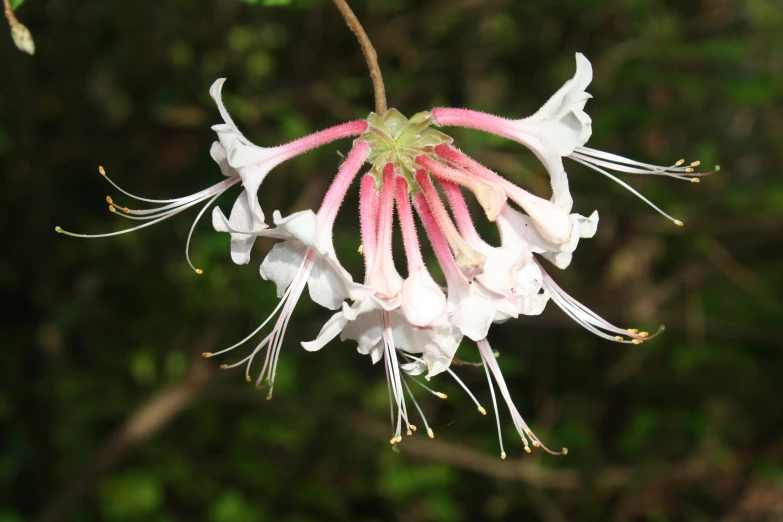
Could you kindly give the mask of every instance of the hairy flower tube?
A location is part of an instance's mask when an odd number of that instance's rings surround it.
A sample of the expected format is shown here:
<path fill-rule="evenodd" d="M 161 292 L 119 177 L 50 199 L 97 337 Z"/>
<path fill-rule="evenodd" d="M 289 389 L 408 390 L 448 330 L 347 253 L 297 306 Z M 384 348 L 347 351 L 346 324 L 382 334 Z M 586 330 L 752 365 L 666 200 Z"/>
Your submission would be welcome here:
<path fill-rule="evenodd" d="M 211 213 L 214 229 L 229 235 L 232 260 L 247 264 L 256 237 L 280 239 L 260 264 L 260 275 L 276 285 L 279 304 L 261 325 L 235 345 L 203 356 L 223 356 L 258 336 L 263 337 L 247 355 L 221 368 L 244 367 L 247 380 L 267 388 L 271 398 L 282 345 L 295 307 L 307 287 L 311 300 L 335 312 L 313 340 L 299 340 L 307 351 L 318 351 L 337 338 L 355 342 L 358 351 L 384 367 L 389 393 L 392 445 L 416 431 L 417 414 L 430 438 L 434 434 L 411 390 L 411 383 L 442 399 L 446 396 L 422 382 L 443 374 L 453 378 L 484 416 L 487 410 L 451 367 L 465 338 L 476 345 L 478 363 L 466 365 L 484 367 L 497 425 L 501 457 L 505 458 L 497 391 L 508 410 L 525 451 L 538 447 L 557 455 L 568 451 L 550 451 L 528 426 L 513 401 L 487 337 L 492 325 L 523 315 L 539 315 L 550 300 L 578 324 L 605 340 L 639 345 L 659 334 L 615 326 L 566 293 L 544 268 L 541 258 L 561 269 L 569 267 L 580 240 L 593 237 L 599 224 L 597 211 L 586 216 L 572 212 L 573 202 L 563 161 L 565 156 L 614 180 L 641 196 L 609 171 L 638 175 L 649 174 L 698 181 L 697 162 L 661 167 L 586 147 L 593 127 L 585 110 L 593 68 L 583 55 L 576 54 L 576 73 L 533 116 L 513 120 L 465 109 L 439 108 L 407 118 L 395 109 L 336 126 L 280 146 L 265 148 L 254 145 L 241 133 L 222 104 L 220 79 L 210 89 L 224 122 L 213 127 L 218 136 L 210 152 L 226 179 L 191 196 L 168 200 L 140 199 L 112 184 L 125 195 L 156 207 L 140 210 L 121 207 L 108 197 L 111 211 L 120 216 L 145 221 L 140 226 L 118 232 L 89 236 L 58 231 L 80 237 L 105 237 L 145 228 L 196 205 L 204 204 L 193 226 L 222 193 L 236 184 L 243 187 L 228 217 L 216 206 Z M 276 210 L 269 226 L 259 204 L 259 189 L 270 171 L 285 160 L 344 137 L 355 138 L 319 208 L 284 216 Z M 535 194 L 481 164 L 453 145 L 453 139 L 434 127 L 460 126 L 492 133 L 519 143 L 533 151 L 550 175 L 552 194 Z M 359 197 L 358 224 L 365 273 L 359 283 L 342 267 L 333 245 L 333 223 L 349 190 L 357 179 Z M 469 206 L 474 199 L 480 215 L 499 229 L 500 245 L 492 245 L 480 235 Z M 400 226 L 405 267 L 394 260 L 394 227 Z M 440 270 L 431 272 L 422 253 L 422 244 L 433 252 Z M 677 224 L 676 220 L 645 199 L 650 205 Z M 252 366 L 256 359 L 264 359 L 259 370 Z"/>

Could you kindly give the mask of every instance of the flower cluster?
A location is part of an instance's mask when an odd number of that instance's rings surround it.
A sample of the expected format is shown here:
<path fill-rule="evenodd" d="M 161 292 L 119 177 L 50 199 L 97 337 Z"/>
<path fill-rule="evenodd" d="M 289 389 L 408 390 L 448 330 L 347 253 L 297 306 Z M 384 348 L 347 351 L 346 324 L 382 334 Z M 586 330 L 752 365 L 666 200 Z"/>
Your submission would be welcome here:
<path fill-rule="evenodd" d="M 539 315 L 550 300 L 587 330 L 610 341 L 639 344 L 658 335 L 614 326 L 566 293 L 543 268 L 541 258 L 561 269 L 568 267 L 580 239 L 594 237 L 598 223 L 597 211 L 588 216 L 572 213 L 572 202 L 563 158 L 570 158 L 622 184 L 676 224 L 682 225 L 610 173 L 651 174 L 698 182 L 703 173 L 694 173 L 698 161 L 686 165 L 682 159 L 669 168 L 642 163 L 584 146 L 591 136 L 591 120 L 585 110 L 593 69 L 584 55 L 576 54 L 576 73 L 533 116 L 514 120 L 465 109 L 439 108 L 407 118 L 394 109 L 340 125 L 280 146 L 267 148 L 254 145 L 238 130 L 221 101 L 222 78 L 209 90 L 225 122 L 213 127 L 218 137 L 210 152 L 226 179 L 191 196 L 170 200 L 138 198 L 109 182 L 126 195 L 158 207 L 142 210 L 119 207 L 107 196 L 112 213 L 145 223 L 119 234 L 148 226 L 203 202 L 187 240 L 186 258 L 193 228 L 217 197 L 235 184 L 244 187 L 227 218 L 217 206 L 211 211 L 214 229 L 230 234 L 231 256 L 235 263 L 248 264 L 254 240 L 262 236 L 280 239 L 260 265 L 261 277 L 275 283 L 280 303 L 266 321 L 239 343 L 204 357 L 220 356 L 248 342 L 273 321 L 270 331 L 245 358 L 221 368 L 244 366 L 248 382 L 256 355 L 264 359 L 255 384 L 268 386 L 268 398 L 272 396 L 279 357 L 292 312 L 307 286 L 311 300 L 335 312 L 314 340 L 300 343 L 308 351 L 320 350 L 336 337 L 357 342 L 360 353 L 369 355 L 373 363 L 383 362 L 388 382 L 394 445 L 416 430 L 408 404 L 414 405 L 430 437 L 434 435 L 408 385 L 411 381 L 440 397 L 446 397 L 414 378 L 423 374 L 427 380 L 447 372 L 467 393 L 483 415 L 487 412 L 450 367 L 465 336 L 476 345 L 487 378 L 499 432 L 501 456 L 505 459 L 495 390 L 497 386 L 527 453 L 532 446 L 551 452 L 526 424 L 512 400 L 487 337 L 491 326 L 522 315 Z M 317 212 L 307 210 L 284 217 L 275 210 L 270 228 L 258 200 L 259 187 L 272 169 L 288 159 L 341 138 L 355 138 Z M 434 127 L 468 127 L 511 139 L 531 149 L 544 165 L 551 179 L 552 195 L 546 199 L 523 189 L 455 148 L 451 138 Z M 359 176 L 359 217 L 364 273 L 363 282 L 356 282 L 337 260 L 332 238 L 334 221 L 349 188 Z M 465 195 L 475 198 L 486 219 L 498 226 L 500 246 L 491 245 L 478 234 Z M 428 240 L 445 280 L 437 281 L 428 269 L 421 252 L 420 237 Z M 403 276 L 393 257 L 393 230 L 396 222 L 401 228 L 406 264 Z"/>

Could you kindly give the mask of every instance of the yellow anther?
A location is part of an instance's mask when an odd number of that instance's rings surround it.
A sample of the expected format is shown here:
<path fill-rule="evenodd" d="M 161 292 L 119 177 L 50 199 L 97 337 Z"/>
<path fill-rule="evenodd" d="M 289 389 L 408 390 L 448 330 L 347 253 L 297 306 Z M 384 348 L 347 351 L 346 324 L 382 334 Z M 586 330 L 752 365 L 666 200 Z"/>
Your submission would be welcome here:
<path fill-rule="evenodd" d="M 361 255 L 363 255 L 363 244 L 360 244 L 357 251 Z"/>
<path fill-rule="evenodd" d="M 210 352 L 202 352 L 202 357 L 207 358 L 211 357 L 212 355 L 212 353 Z"/>
<path fill-rule="evenodd" d="M 267 394 L 265 398 L 268 401 L 272 399 L 272 394 L 271 392 Z"/>
<path fill-rule="evenodd" d="M 631 342 L 636 345 L 642 344 L 643 341 L 640 339 L 633 339 Z"/>
<path fill-rule="evenodd" d="M 526 453 L 530 454 L 532 452 L 530 448 L 528 446 L 524 446 L 526 447 L 524 448 L 526 452 Z"/>
<path fill-rule="evenodd" d="M 506 458 L 506 454 L 503 450 L 500 455 L 501 459 L 505 460 Z"/>
<path fill-rule="evenodd" d="M 123 210 L 124 213 L 129 213 L 129 209 L 128 207 L 124 207 Z"/>
<path fill-rule="evenodd" d="M 250 376 L 246 376 L 246 382 L 248 382 L 248 383 L 252 381 L 250 380 L 252 380 Z"/>
<path fill-rule="evenodd" d="M 107 194 L 106 198 L 106 202 L 110 204 L 114 203 L 113 202 L 113 199 L 109 196 Z"/>
<path fill-rule="evenodd" d="M 620 342 L 625 340 L 624 339 L 623 337 L 618 335 L 619 336 L 615 336 L 615 340 Z"/>
<path fill-rule="evenodd" d="M 630 328 L 632 329 L 627 329 L 627 333 L 632 335 L 638 333 L 638 329 L 636 329 Z"/>
<path fill-rule="evenodd" d="M 685 163 L 685 160 L 683 159 L 679 159 L 675 164 L 675 166 L 679 166 Z"/>
<path fill-rule="evenodd" d="M 114 206 L 115 205 L 109 205 L 109 211 L 111 212 L 115 212 L 116 210 Z"/>
<path fill-rule="evenodd" d="M 694 169 L 692 167 L 688 167 L 684 170 L 686 173 L 690 173 L 694 172 Z"/>
<path fill-rule="evenodd" d="M 690 181 L 692 183 L 700 183 L 700 179 L 698 178 L 691 178 Z"/>
<path fill-rule="evenodd" d="M 684 226 L 684 224 L 683 222 L 679 220 L 676 220 L 674 221 L 675 225 L 676 225 L 680 227 Z"/>
<path fill-rule="evenodd" d="M 532 431 L 528 428 L 524 430 L 527 435 L 532 437 Z"/>
<path fill-rule="evenodd" d="M 402 440 L 402 436 L 397 436 L 396 438 L 396 442 L 401 442 Z"/>
<path fill-rule="evenodd" d="M 411 426 L 410 427 L 413 432 L 416 432 L 417 431 L 417 427 L 416 426 L 411 424 Z"/>
<path fill-rule="evenodd" d="M 479 405 L 478 410 L 482 415 L 486 415 L 487 413 L 485 409 L 481 406 L 480 407 Z"/>
<path fill-rule="evenodd" d="M 700 161 L 696 160 L 698 161 L 694 161 L 689 165 L 692 167 L 696 167 L 700 165 Z"/>
<path fill-rule="evenodd" d="M 406 433 L 408 436 L 412 435 L 412 432 L 409 428 Z"/>
<path fill-rule="evenodd" d="M 443 399 L 447 399 L 448 396 L 445 394 L 441 392 L 437 392 L 435 393 L 439 398 Z"/>
<path fill-rule="evenodd" d="M 540 442 L 535 440 L 533 440 L 532 443 L 533 446 L 537 448 L 540 447 Z"/>
<path fill-rule="evenodd" d="M 228 369 L 228 365 L 226 364 L 221 364 L 220 367 L 221 370 L 226 370 Z"/>
<path fill-rule="evenodd" d="M 103 166 L 99 166 L 99 168 L 98 169 L 100 174 L 104 176 L 106 175 L 106 172 Z"/>
<path fill-rule="evenodd" d="M 568 448 L 564 447 L 563 449 L 562 447 L 562 454 L 565 455 L 563 456 L 568 455 Z"/>
<path fill-rule="evenodd" d="M 427 428 L 428 435 L 430 439 L 434 438 L 434 434 L 431 428 Z"/>
<path fill-rule="evenodd" d="M 649 336 L 649 333 L 647 332 L 640 332 L 639 335 L 639 337 L 645 338 Z"/>
<path fill-rule="evenodd" d="M 203 270 L 199 268 L 194 270 L 196 271 L 195 272 L 199 275 L 203 274 Z"/>

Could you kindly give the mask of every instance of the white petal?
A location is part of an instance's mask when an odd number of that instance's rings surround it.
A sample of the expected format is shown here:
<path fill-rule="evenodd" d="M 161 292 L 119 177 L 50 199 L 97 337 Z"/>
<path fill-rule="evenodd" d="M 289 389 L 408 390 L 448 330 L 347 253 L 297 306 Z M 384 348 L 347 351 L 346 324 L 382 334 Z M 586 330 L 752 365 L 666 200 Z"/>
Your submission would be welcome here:
<path fill-rule="evenodd" d="M 308 351 L 317 351 L 324 347 L 327 343 L 336 338 L 348 323 L 348 319 L 346 318 L 344 313 L 341 311 L 332 316 L 322 328 L 316 339 L 314 341 L 304 342 L 301 343 L 302 347 Z"/>
<path fill-rule="evenodd" d="M 358 349 L 361 354 L 371 354 L 374 347 L 378 346 L 382 338 L 382 324 L 380 316 L 377 312 L 371 312 L 369 313 L 360 315 L 356 320 L 352 321 L 345 327 L 340 335 L 341 340 L 351 339 L 355 341 L 359 344 Z"/>
<path fill-rule="evenodd" d="M 304 261 L 306 247 L 299 242 L 294 240 L 289 240 L 282 243 L 276 244 L 270 251 L 262 263 L 260 268 L 260 272 L 263 279 L 272 281 L 276 284 L 278 297 L 282 297 Z"/>
<path fill-rule="evenodd" d="M 336 268 L 328 259 L 318 256 L 315 260 L 308 281 L 308 288 L 311 299 L 322 306 L 333 310 L 339 308 L 342 302 L 352 296 L 348 287 L 354 285 L 349 273 L 344 273 Z"/>
<path fill-rule="evenodd" d="M 413 361 L 408 363 L 400 364 L 400 369 L 410 376 L 417 376 L 423 373 L 428 369 L 424 362 L 418 361 Z"/>

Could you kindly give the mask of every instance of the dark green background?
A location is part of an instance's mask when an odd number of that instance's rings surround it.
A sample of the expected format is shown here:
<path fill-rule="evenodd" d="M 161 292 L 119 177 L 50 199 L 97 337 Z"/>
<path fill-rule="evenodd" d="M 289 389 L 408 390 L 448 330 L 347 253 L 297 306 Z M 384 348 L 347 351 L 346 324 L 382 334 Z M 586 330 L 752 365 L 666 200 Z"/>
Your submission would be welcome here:
<path fill-rule="evenodd" d="M 28 520 L 123 521 L 479 521 L 783 521 L 781 294 L 783 283 L 783 8 L 779 0 L 649 1 L 635 0 L 409 0 L 352 2 L 378 50 L 391 106 L 409 115 L 436 106 L 464 106 L 515 118 L 532 113 L 573 73 L 575 51 L 585 52 L 596 70 L 588 110 L 594 121 L 590 146 L 665 165 L 682 157 L 722 166 L 722 172 L 696 185 L 665 178 L 630 179 L 630 183 L 687 224 L 676 228 L 617 185 L 570 161 L 568 165 L 576 211 L 601 213 L 598 235 L 581 243 L 569 270 L 551 269 L 561 286 L 620 326 L 667 327 L 666 335 L 639 347 L 605 342 L 572 323 L 551 302 L 545 314 L 493 327 L 490 338 L 522 414 L 549 446 L 570 448 L 567 458 L 524 453 L 503 411 L 508 460 L 499 460 L 494 421 L 478 415 L 470 401 L 446 378 L 436 382 L 449 400 L 422 397 L 437 437 L 431 442 L 419 433 L 391 452 L 385 373 L 347 343 L 333 343 L 317 354 L 304 353 L 297 341 L 312 339 L 329 314 L 303 298 L 295 313 L 282 355 L 275 399 L 269 402 L 236 372 L 223 373 L 198 353 L 231 344 L 253 329 L 275 306 L 274 288 L 258 277 L 258 265 L 271 242 L 259 241 L 251 265 L 236 267 L 228 257 L 228 239 L 201 222 L 191 252 L 206 274 L 197 277 L 184 262 L 184 240 L 195 211 L 133 235 L 87 242 L 54 234 L 54 225 L 92 234 L 128 225 L 106 211 L 107 185 L 96 172 L 99 164 L 131 192 L 159 199 L 189 194 L 222 179 L 208 152 L 219 117 L 206 91 L 215 78 L 226 76 L 226 104 L 256 143 L 271 146 L 346 120 L 365 117 L 372 108 L 371 86 L 358 46 L 330 2 L 312 0 L 274 8 L 225 0 L 102 1 L 28 0 L 16 13 L 34 34 L 38 51 L 33 59 L 16 51 L 6 31 L 0 31 L 0 196 L 2 200 L 0 279 L 2 292 L 0 385 L 0 522 Z M 315 207 L 350 143 L 341 142 L 281 166 L 269 176 L 260 194 L 265 210 Z M 473 132 L 453 131 L 459 147 L 542 196 L 549 190 L 543 168 L 524 147 Z M 360 265 L 355 189 L 339 218 L 335 241 L 338 253 L 356 276 Z M 482 369 L 458 369 L 486 406 L 490 403 Z M 475 361 L 475 348 L 466 340 L 458 356 Z"/>

